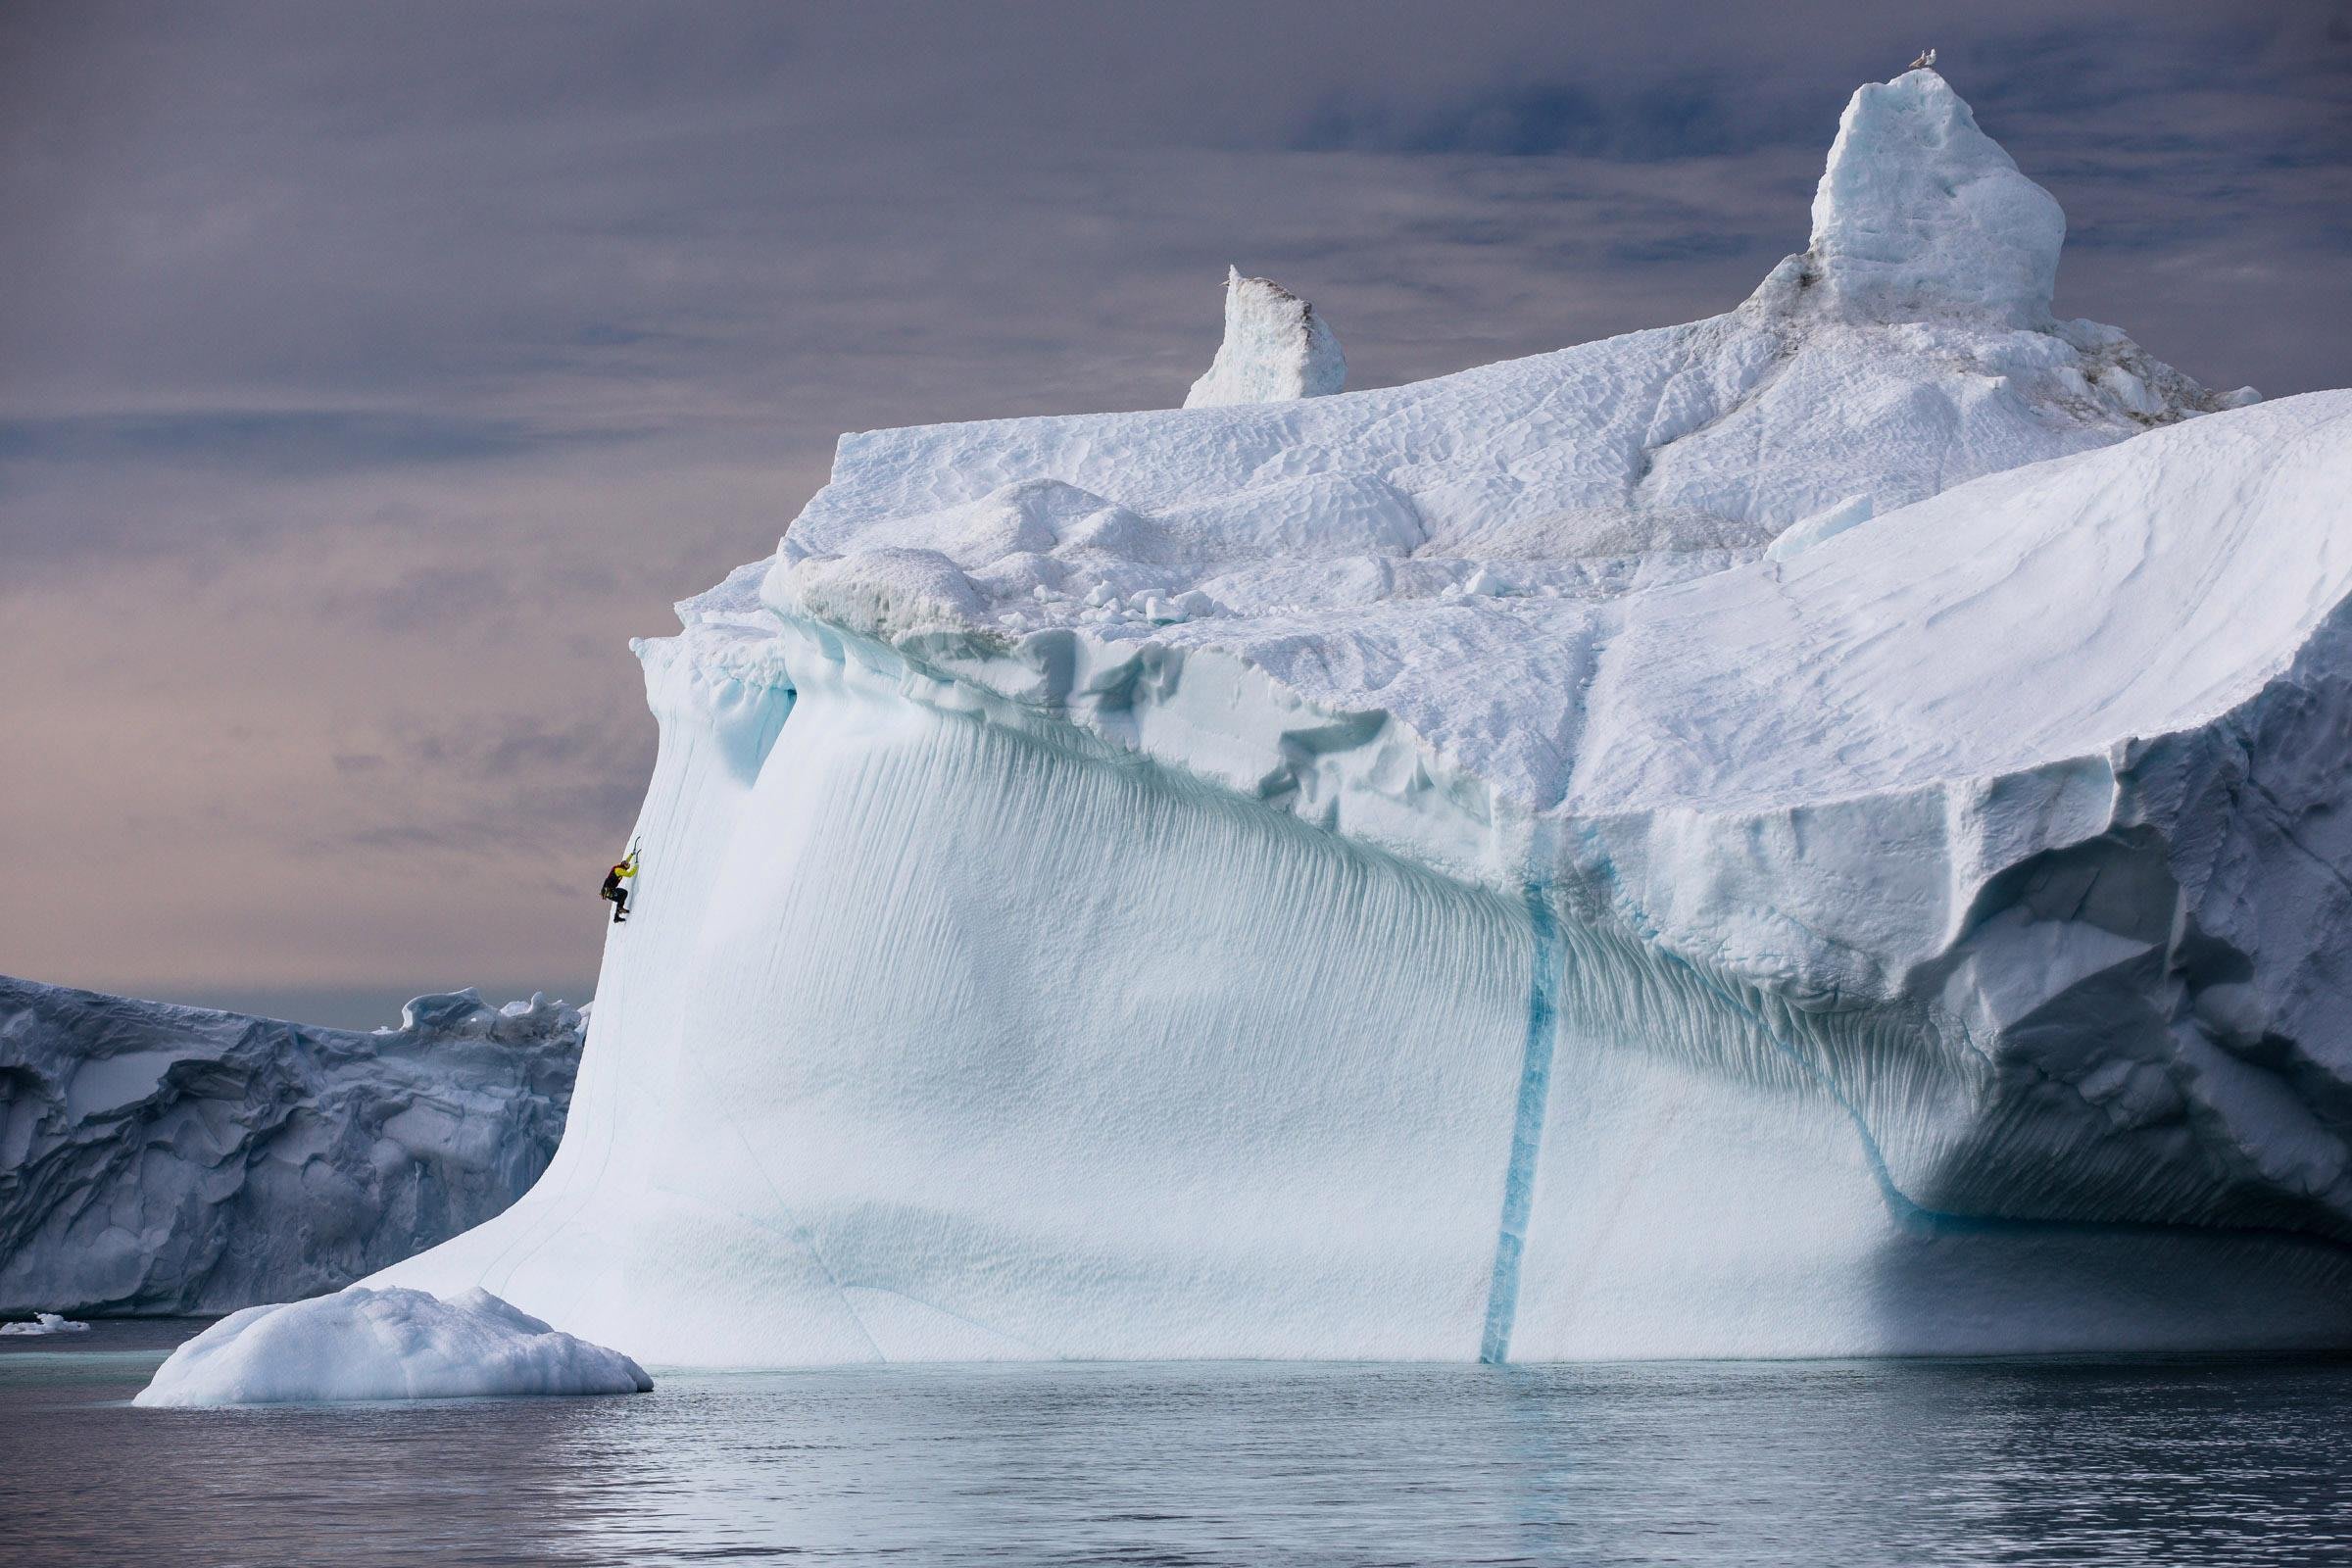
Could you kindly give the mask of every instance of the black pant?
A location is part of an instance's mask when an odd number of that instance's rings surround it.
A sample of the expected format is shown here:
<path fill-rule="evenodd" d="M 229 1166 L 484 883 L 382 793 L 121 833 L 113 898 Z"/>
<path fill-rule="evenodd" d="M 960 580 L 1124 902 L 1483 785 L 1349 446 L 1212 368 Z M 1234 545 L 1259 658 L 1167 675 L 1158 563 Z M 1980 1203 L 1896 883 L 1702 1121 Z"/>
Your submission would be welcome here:
<path fill-rule="evenodd" d="M 612 923 L 622 923 L 625 917 L 627 894 L 626 890 L 617 882 L 608 883 L 603 892 L 603 897 L 614 905 Z"/>

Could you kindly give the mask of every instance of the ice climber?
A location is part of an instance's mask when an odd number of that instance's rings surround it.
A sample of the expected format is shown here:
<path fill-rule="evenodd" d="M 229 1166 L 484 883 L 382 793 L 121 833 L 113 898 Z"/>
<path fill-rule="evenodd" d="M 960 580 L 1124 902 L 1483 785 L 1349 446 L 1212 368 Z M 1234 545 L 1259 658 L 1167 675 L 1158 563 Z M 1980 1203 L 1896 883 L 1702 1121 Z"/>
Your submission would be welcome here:
<path fill-rule="evenodd" d="M 625 923 L 630 888 L 625 884 L 632 883 L 638 872 L 638 856 L 634 846 L 625 858 L 612 867 L 603 884 L 602 898 L 613 904 L 612 924 Z"/>

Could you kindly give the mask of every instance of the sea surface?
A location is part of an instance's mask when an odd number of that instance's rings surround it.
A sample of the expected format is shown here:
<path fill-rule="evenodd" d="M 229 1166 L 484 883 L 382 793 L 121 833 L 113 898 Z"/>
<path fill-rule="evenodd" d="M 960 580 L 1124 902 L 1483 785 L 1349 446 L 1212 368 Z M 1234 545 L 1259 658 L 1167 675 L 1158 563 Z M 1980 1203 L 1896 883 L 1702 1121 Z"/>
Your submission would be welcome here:
<path fill-rule="evenodd" d="M 73 1338 L 0 1340 L 0 1559 L 12 1564 L 675 1563 L 729 1559 L 865 1564 L 2303 1564 L 2352 1560 L 2352 1361 L 2295 1359 L 2148 1358 L 1482 1367 L 1251 1364 L 1080 1364 L 662 1373 L 648 1396 L 189 1411 L 137 1411 L 126 1403 L 171 1347 L 200 1323 L 109 1321 Z"/>

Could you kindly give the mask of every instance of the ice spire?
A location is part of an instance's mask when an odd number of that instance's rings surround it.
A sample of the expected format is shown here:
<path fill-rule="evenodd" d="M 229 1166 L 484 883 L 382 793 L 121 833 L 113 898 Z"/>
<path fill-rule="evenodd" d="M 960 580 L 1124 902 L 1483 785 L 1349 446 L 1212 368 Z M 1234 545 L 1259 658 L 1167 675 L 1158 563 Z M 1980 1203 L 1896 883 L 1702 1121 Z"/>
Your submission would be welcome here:
<path fill-rule="evenodd" d="M 1184 408 L 1282 401 L 1337 393 L 1343 389 L 1347 366 L 1339 342 L 1307 302 L 1268 279 L 1243 276 L 1230 267 L 1224 304 L 1224 337 L 1210 369 L 1192 386 Z"/>
<path fill-rule="evenodd" d="M 1857 89 L 1846 107 L 1813 203 L 1811 246 L 1775 272 L 1819 288 L 1823 297 L 1845 313 L 1881 319 L 1956 312 L 2022 327 L 2047 321 L 2066 220 L 2056 199 L 2021 172 L 2004 149 L 1979 129 L 1969 107 L 1933 69 L 1922 69 Z"/>

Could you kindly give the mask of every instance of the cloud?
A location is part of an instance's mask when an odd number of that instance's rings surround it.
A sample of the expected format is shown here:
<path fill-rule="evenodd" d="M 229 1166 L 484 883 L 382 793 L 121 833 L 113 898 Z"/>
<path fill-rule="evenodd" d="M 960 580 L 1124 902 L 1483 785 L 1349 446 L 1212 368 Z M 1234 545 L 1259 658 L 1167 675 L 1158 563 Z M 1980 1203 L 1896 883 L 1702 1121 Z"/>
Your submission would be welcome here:
<path fill-rule="evenodd" d="M 475 461 L 511 456 L 547 443 L 587 438 L 588 432 L 536 429 L 517 419 L 444 417 L 427 413 L 362 412 L 301 409 L 270 411 L 197 411 L 0 420 L 0 463 L 201 465 L 270 475 L 314 473 L 352 468 Z M 598 439 L 613 439 L 612 432 L 596 432 Z"/>
<path fill-rule="evenodd" d="M 1450 102 L 1424 103 L 1343 90 L 1320 103 L 1301 127 L 1294 144 L 1304 150 L 1348 150 L 1524 157 L 1563 154 L 1642 162 L 1724 154 L 1791 134 L 1785 116 L 1774 122 L 1743 124 L 1732 110 L 1722 79 L 1694 76 L 1609 91 L 1559 79 L 1494 85 Z"/>

